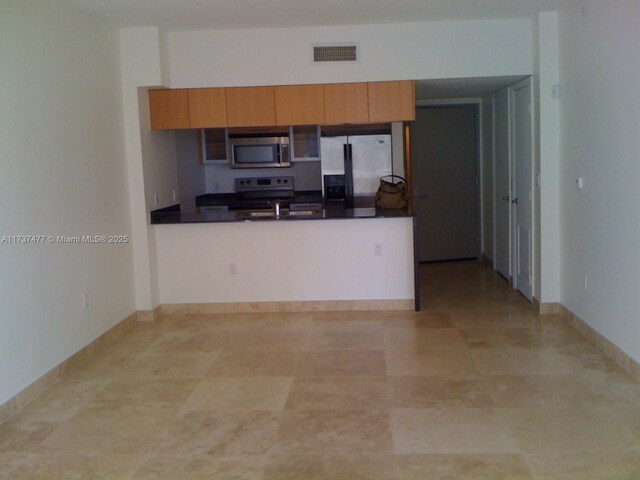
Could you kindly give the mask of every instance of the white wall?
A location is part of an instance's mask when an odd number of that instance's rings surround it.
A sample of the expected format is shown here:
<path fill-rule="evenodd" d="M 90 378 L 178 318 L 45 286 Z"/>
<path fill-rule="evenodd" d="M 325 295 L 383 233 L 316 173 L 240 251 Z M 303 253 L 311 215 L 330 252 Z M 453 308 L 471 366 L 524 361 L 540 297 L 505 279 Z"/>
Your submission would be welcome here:
<path fill-rule="evenodd" d="M 118 33 L 58 1 L 5 1 L 0 4 L 0 191 L 0 235 L 131 235 L 123 144 L 118 43 Z M 108 245 L 16 244 L 0 243 L 0 333 L 0 405 L 134 311 L 132 253 L 131 244 Z M 86 291 L 88 296 L 88 308 L 83 310 L 82 295 Z"/>
<path fill-rule="evenodd" d="M 170 88 L 221 86 L 258 85 L 414 79 L 451 78 L 510 75 L 526 75 L 532 73 L 532 24 L 530 20 L 496 20 L 486 21 L 433 22 L 402 24 L 238 30 L 176 31 L 168 33 L 168 47 Z M 361 54 L 359 62 L 352 64 L 333 64 L 313 65 L 311 59 L 311 45 L 332 42 L 358 42 Z"/>
<path fill-rule="evenodd" d="M 638 211 L 640 196 L 637 180 L 640 176 L 640 97 L 637 92 L 640 67 L 637 54 L 640 43 L 640 3 L 636 0 L 583 0 L 571 2 L 559 15 L 561 82 L 560 125 L 562 134 L 560 191 L 561 213 L 561 299 L 563 304 L 636 360 L 640 362 L 640 296 L 637 289 L 640 284 L 640 215 Z M 585 186 L 583 190 L 576 189 L 577 177 L 584 178 Z M 588 291 L 583 288 L 583 274 L 588 274 Z"/>
<path fill-rule="evenodd" d="M 180 197 L 180 207 L 182 212 L 195 212 L 195 197 L 202 194 L 207 193 L 205 178 L 205 167 L 198 160 L 198 147 L 196 133 L 192 130 L 180 130 L 175 132 L 175 152 L 178 171 L 178 177 Z"/>
<path fill-rule="evenodd" d="M 560 299 L 560 166 L 559 158 L 560 152 L 560 144 L 559 99 L 553 96 L 554 86 L 559 84 L 559 46 L 558 17 L 557 12 L 542 12 L 538 19 L 537 49 L 539 53 L 533 85 L 535 90 L 534 98 L 535 124 L 536 125 L 534 175 L 539 175 L 540 185 L 535 187 L 534 200 L 536 240 L 534 286 L 534 296 L 542 303 L 557 303 Z"/>
<path fill-rule="evenodd" d="M 217 224 L 155 225 L 160 286 L 160 300 L 162 304 L 273 301 L 391 299 L 414 299 L 412 218 L 394 219 L 315 220 L 277 221 Z M 383 257 L 373 257 L 374 241 L 382 243 Z M 237 275 L 229 274 L 229 262 L 237 263 Z"/>
<path fill-rule="evenodd" d="M 154 176 L 154 172 L 149 172 L 150 156 L 146 154 L 147 172 L 144 171 L 143 144 L 148 142 L 152 132 L 147 131 L 148 112 L 141 112 L 140 102 L 149 101 L 139 95 L 139 87 L 159 85 L 163 83 L 161 60 L 161 46 L 159 29 L 155 27 L 120 29 L 120 42 L 122 93 L 124 110 L 123 115 L 130 205 L 133 255 L 135 278 L 135 293 L 137 310 L 151 310 L 158 305 L 157 275 L 155 275 L 155 258 L 152 235 L 149 231 L 149 218 L 145 188 L 145 176 Z M 175 156 L 175 146 L 172 152 Z M 149 149 L 145 147 L 147 154 Z"/>

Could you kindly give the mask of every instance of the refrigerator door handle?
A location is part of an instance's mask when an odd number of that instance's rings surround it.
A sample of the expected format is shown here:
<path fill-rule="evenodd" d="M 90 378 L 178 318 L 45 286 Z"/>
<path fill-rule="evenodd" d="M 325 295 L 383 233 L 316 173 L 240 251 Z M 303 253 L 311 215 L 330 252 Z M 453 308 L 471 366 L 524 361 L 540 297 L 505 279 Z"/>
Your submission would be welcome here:
<path fill-rule="evenodd" d="M 353 196 L 354 192 L 353 183 L 353 167 L 352 148 L 351 144 L 348 143 L 344 145 L 345 163 L 345 185 L 346 207 L 349 208 L 353 208 Z"/>

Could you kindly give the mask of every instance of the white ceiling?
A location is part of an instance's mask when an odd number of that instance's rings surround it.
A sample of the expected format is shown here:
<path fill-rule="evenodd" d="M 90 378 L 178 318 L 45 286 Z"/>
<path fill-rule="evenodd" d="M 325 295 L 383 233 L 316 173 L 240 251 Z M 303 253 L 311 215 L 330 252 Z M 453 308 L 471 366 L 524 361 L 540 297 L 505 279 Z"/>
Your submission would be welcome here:
<path fill-rule="evenodd" d="M 170 29 L 214 29 L 269 28 L 305 26 L 347 25 L 418 22 L 427 21 L 520 18 L 530 17 L 541 11 L 555 10 L 568 0 L 64 0 L 68 3 L 121 27 L 150 26 L 156 25 Z"/>

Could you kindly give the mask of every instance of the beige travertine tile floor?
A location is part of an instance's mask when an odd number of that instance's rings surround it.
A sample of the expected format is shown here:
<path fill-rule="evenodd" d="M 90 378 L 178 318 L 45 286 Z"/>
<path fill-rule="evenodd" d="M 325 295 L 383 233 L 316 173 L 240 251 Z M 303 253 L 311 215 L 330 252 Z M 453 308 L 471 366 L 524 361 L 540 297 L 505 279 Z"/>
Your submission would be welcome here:
<path fill-rule="evenodd" d="M 151 324 L 140 324 L 106 351 L 76 370 L 0 428 L 0 477 L 14 479 L 198 479 L 510 479 L 640 479 L 640 386 L 556 316 L 541 317 L 497 275 L 474 262 L 421 266 L 424 312 L 368 312 L 173 316 Z"/>

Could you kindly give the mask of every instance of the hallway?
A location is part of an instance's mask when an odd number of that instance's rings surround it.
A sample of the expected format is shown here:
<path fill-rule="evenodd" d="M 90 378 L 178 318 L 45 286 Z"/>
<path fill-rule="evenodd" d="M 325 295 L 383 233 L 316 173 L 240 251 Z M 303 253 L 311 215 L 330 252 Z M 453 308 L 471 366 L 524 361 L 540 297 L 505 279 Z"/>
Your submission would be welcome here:
<path fill-rule="evenodd" d="M 168 316 L 154 323 L 140 323 L 108 349 L 74 371 L 0 427 L 0 479 L 92 478 L 125 479 L 403 479 L 581 479 L 640 478 L 640 386 L 555 315 L 539 317 L 524 298 L 509 288 L 502 278 L 476 261 L 422 265 L 421 272 L 423 312 L 338 312 Z"/>

